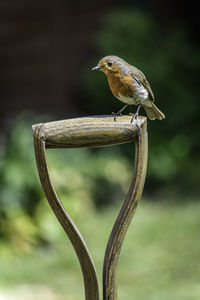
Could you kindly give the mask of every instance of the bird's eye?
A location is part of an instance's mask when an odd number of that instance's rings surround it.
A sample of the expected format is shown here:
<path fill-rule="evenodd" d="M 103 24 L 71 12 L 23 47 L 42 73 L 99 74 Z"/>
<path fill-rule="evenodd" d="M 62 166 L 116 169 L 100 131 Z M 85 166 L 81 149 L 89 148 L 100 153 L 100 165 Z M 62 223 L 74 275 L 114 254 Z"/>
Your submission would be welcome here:
<path fill-rule="evenodd" d="M 112 66 L 112 62 L 107 62 L 108 67 L 111 67 Z"/>

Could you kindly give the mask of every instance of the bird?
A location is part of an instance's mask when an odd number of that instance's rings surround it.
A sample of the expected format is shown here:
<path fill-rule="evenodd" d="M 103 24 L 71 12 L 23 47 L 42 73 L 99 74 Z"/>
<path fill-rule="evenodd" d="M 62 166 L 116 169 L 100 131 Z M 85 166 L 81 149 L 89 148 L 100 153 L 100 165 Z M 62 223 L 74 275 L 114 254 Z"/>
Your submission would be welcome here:
<path fill-rule="evenodd" d="M 105 73 L 107 77 L 108 83 L 113 95 L 122 102 L 126 103 L 117 113 L 113 113 L 114 115 L 114 121 L 116 121 L 117 116 L 121 115 L 128 105 L 136 105 L 137 109 L 136 113 L 132 116 L 131 123 L 137 118 L 141 107 L 143 107 L 149 119 L 152 120 L 158 119 L 161 120 L 165 118 L 165 116 L 157 107 L 154 103 L 154 95 L 150 86 L 150 85 L 145 76 L 139 69 L 132 65 L 131 65 L 124 60 L 117 56 L 111 55 L 103 57 L 99 62 L 98 65 L 92 68 L 92 70 L 99 70 Z"/>

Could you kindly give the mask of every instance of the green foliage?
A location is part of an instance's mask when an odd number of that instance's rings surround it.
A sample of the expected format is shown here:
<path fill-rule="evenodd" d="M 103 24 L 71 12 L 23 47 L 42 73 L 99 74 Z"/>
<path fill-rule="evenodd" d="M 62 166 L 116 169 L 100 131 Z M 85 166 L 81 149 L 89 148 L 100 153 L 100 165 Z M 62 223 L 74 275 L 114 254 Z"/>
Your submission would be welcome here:
<path fill-rule="evenodd" d="M 56 240 L 59 235 L 59 226 L 55 226 L 56 220 L 48 206 L 40 184 L 35 163 L 31 127 L 31 121 L 28 121 L 28 117 L 21 116 L 17 118 L 10 129 L 1 152 L 0 169 L 1 186 L 0 193 L 0 238 L 2 242 L 6 241 L 11 245 L 11 249 L 29 251 L 35 245 L 42 245 Z M 131 171 L 128 161 L 119 154 L 119 151 L 113 151 L 113 147 L 103 151 L 91 151 L 87 149 L 47 150 L 47 158 L 51 177 L 57 191 L 65 207 L 75 221 L 80 221 L 97 208 L 102 208 L 111 204 L 110 203 L 121 201 L 124 197 L 128 187 L 131 175 Z M 32 120 L 32 124 L 37 122 Z"/>
<path fill-rule="evenodd" d="M 22 247 L 28 251 L 30 243 L 34 242 L 34 238 L 37 234 L 37 230 L 35 222 L 32 217 L 34 216 L 37 205 L 41 197 L 41 190 L 37 182 L 37 178 L 34 163 L 33 148 L 32 144 L 30 127 L 27 127 L 27 123 L 22 119 L 17 119 L 13 125 L 13 129 L 8 134 L 1 152 L 0 167 L 1 188 L 0 193 L 0 211 L 1 217 L 0 236 L 12 244 L 17 249 Z"/>
<path fill-rule="evenodd" d="M 134 9 L 132 6 L 127 9 L 122 8 L 111 12 L 107 15 L 97 36 L 96 41 L 96 57 L 84 73 L 84 92 L 86 93 L 88 101 L 88 106 L 96 115 L 97 112 L 105 114 L 114 111 L 118 111 L 122 105 L 119 101 L 115 99 L 109 90 L 105 75 L 101 73 L 92 74 L 88 71 L 91 66 L 95 66 L 100 58 L 107 55 L 117 55 L 136 66 L 144 72 L 150 83 L 155 95 L 155 100 L 158 107 L 166 114 L 166 119 L 162 121 L 148 121 L 149 141 L 149 162 L 147 180 L 148 186 L 152 188 L 166 187 L 173 186 L 175 180 L 177 185 L 177 189 L 182 190 L 185 186 L 184 194 L 186 190 L 198 191 L 197 183 L 200 179 L 200 173 L 196 171 L 200 166 L 199 150 L 200 144 L 199 131 L 200 127 L 199 118 L 200 109 L 198 97 L 198 73 L 200 62 L 198 51 L 189 39 L 186 28 L 176 28 L 164 29 L 154 21 L 153 17 L 145 12 Z M 137 109 L 133 106 L 124 113 L 133 112 Z M 130 157 L 126 150 L 125 157 Z M 140 113 L 145 115 L 144 111 Z M 122 149 L 126 149 L 124 145 Z"/>

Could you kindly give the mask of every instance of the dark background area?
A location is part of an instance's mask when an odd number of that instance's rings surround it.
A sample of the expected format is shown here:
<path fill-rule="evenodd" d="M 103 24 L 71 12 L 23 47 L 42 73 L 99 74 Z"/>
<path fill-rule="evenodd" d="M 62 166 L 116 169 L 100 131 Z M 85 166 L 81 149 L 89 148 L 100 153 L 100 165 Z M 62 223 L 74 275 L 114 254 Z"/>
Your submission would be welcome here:
<path fill-rule="evenodd" d="M 0 92 L 2 117 L 0 121 L 2 127 L 7 117 L 12 117 L 24 110 L 31 110 L 36 113 L 56 114 L 60 118 L 90 113 L 99 114 L 98 106 L 92 109 L 88 109 L 89 103 L 79 105 L 85 97 L 80 92 L 83 66 L 90 66 L 90 62 L 98 61 L 101 57 L 96 56 L 101 54 L 96 43 L 99 31 L 103 25 L 105 31 L 110 29 L 105 27 L 105 17 L 117 9 L 128 7 L 133 11 L 139 9 L 151 15 L 153 21 L 163 35 L 167 35 L 178 28 L 187 33 L 188 41 L 193 47 L 199 47 L 199 30 L 197 12 L 197 8 L 194 3 L 188 6 L 179 1 L 168 1 L 164 4 L 159 1 L 117 1 L 101 1 L 99 6 L 93 1 L 76 2 L 57 0 L 59 1 L 3 0 L 0 3 L 0 20 L 1 24 L 0 41 L 0 60 L 1 68 L 0 72 L 1 84 Z M 131 28 L 133 35 L 137 28 Z M 133 56 L 133 61 L 138 58 Z M 94 76 L 93 73 L 86 76 Z M 152 32 L 152 42 L 154 37 Z M 134 45 L 134 40 L 130 41 Z M 151 60 L 151 55 L 147 58 Z M 185 56 L 185 60 L 190 59 Z"/>

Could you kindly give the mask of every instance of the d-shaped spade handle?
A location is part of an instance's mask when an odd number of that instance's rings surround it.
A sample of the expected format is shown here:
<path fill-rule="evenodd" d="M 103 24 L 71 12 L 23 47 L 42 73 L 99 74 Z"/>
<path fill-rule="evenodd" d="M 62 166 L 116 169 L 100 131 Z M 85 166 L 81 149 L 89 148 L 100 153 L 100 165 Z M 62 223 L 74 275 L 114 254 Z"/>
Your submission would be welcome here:
<path fill-rule="evenodd" d="M 82 270 L 84 280 L 85 292 L 85 300 L 99 300 L 99 293 L 98 284 L 95 267 L 88 249 L 84 240 L 80 232 L 68 213 L 63 206 L 57 194 L 49 176 L 46 158 L 46 148 L 67 148 L 96 147 L 120 144 L 130 142 L 135 142 L 136 147 L 135 156 L 135 160 L 133 176 L 129 190 L 115 223 L 108 242 L 105 254 L 103 272 L 103 300 L 117 300 L 116 271 L 121 247 L 126 233 L 142 193 L 143 188 L 146 175 L 147 159 L 148 147 L 146 125 L 146 118 L 138 117 L 136 122 L 130 123 L 132 116 L 119 116 L 115 122 L 112 116 L 95 116 L 89 117 L 77 118 L 33 125 L 33 130 L 35 154 L 39 176 L 44 191 L 49 204 L 72 244 L 78 257 Z"/>

